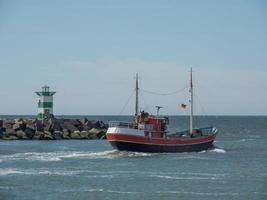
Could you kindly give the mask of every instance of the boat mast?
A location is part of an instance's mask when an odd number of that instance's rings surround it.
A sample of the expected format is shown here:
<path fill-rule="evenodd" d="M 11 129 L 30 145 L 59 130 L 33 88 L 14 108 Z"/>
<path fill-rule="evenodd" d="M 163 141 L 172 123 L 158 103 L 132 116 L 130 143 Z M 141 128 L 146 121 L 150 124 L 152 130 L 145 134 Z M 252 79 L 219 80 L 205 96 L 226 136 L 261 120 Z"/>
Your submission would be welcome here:
<path fill-rule="evenodd" d="M 190 96 L 191 111 L 190 116 L 190 135 L 192 135 L 193 131 L 193 82 L 192 77 L 193 79 L 192 74 L 192 67 L 190 70 L 190 90 L 189 90 L 191 95 Z"/>
<path fill-rule="evenodd" d="M 135 109 L 135 116 L 138 116 L 139 110 L 139 92 L 138 77 L 138 73 L 136 73 L 136 87 L 135 88 L 136 94 Z"/>

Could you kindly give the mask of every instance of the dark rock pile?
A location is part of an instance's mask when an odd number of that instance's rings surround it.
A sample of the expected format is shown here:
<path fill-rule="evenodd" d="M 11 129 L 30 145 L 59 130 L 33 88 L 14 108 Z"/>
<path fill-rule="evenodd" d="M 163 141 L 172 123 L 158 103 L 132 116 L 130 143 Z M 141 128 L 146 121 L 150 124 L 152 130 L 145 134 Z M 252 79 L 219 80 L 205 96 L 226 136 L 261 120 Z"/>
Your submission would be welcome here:
<path fill-rule="evenodd" d="M 94 121 L 86 119 L 87 118 L 81 119 L 60 119 L 52 118 L 48 120 L 44 121 L 39 120 L 35 119 L 24 119 L 21 118 L 17 119 L 0 119 L 0 139 L 7 140 L 15 140 L 19 139 L 26 140 L 44 140 L 67 139 L 105 139 L 107 129 L 107 125 L 100 121 Z"/>

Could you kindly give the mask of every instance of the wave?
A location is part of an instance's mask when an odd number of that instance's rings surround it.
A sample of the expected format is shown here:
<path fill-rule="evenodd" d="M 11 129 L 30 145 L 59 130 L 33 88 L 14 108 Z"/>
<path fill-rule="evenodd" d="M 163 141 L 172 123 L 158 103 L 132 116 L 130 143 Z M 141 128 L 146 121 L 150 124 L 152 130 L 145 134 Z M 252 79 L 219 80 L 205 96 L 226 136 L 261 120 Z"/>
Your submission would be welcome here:
<path fill-rule="evenodd" d="M 227 152 L 223 149 L 219 148 L 215 148 L 209 151 L 212 152 L 221 153 L 225 153 Z"/>
<path fill-rule="evenodd" d="M 63 159 L 75 158 L 90 159 L 98 159 L 102 158 L 107 159 L 111 159 L 119 157 L 146 157 L 151 156 L 156 154 L 145 153 L 131 152 L 112 150 L 108 151 L 95 152 L 79 151 L 68 151 L 48 152 L 35 152 L 21 153 L 17 153 L 9 155 L 5 155 L 1 156 L 0 157 L 1 162 L 6 161 L 15 161 L 19 160 L 36 161 L 49 161 L 47 162 L 56 161 L 60 161 Z"/>
<path fill-rule="evenodd" d="M 189 155 L 187 156 L 180 156 L 176 158 L 179 159 L 191 159 L 206 160 L 216 160 L 213 158 L 203 157 L 197 156 L 199 155 L 193 156 L 194 155 Z"/>
<path fill-rule="evenodd" d="M 159 175 L 151 175 L 151 177 L 154 177 L 163 179 L 167 179 L 182 180 L 215 180 L 219 178 L 215 176 L 208 177 L 206 176 L 207 177 L 203 176 L 175 176 Z"/>
<path fill-rule="evenodd" d="M 130 191 L 126 191 L 110 190 L 106 190 L 102 188 L 93 188 L 89 189 L 85 188 L 84 189 L 82 188 L 80 189 L 75 189 L 65 190 L 61 191 L 64 193 L 69 192 L 92 192 L 96 193 L 94 192 L 100 193 L 104 192 L 105 193 L 111 193 L 126 194 L 131 194 L 144 193 L 142 192 Z"/>
<path fill-rule="evenodd" d="M 23 172 L 16 169 L 10 168 L 6 169 L 0 169 L 0 176 L 2 176 L 12 174 L 23 174 Z"/>
<path fill-rule="evenodd" d="M 86 170 L 55 170 L 41 169 L 37 169 L 39 170 L 33 169 L 28 170 L 13 168 L 7 168 L 5 169 L 0 169 L 0 176 L 20 175 L 29 175 L 36 176 L 40 175 L 55 176 L 74 176 L 83 174 L 87 172 Z M 114 178 L 114 175 L 110 174 L 99 174 L 99 173 L 95 175 L 83 175 L 84 177 L 93 178 L 98 178 L 96 179 L 102 178 L 107 179 Z"/>
<path fill-rule="evenodd" d="M 241 195 L 240 193 L 228 192 L 220 192 L 222 193 L 214 192 L 195 192 L 179 191 L 159 191 L 156 193 L 164 193 L 179 194 L 193 195 L 204 196 L 237 196 Z"/>
<path fill-rule="evenodd" d="M 111 190 L 107 190 L 108 193 L 113 193 L 126 194 L 136 194 L 141 192 L 124 191 Z"/>
<path fill-rule="evenodd" d="M 200 192 L 182 191 L 157 191 L 156 194 L 181 194 L 185 195 L 202 196 L 241 196 L 242 194 L 235 192 Z M 61 192 L 65 193 L 72 192 L 85 192 L 102 193 L 108 193 L 127 194 L 143 194 L 148 193 L 150 192 L 136 191 L 128 191 L 110 190 L 106 190 L 102 188 L 94 188 L 90 189 L 81 189 L 73 190 L 73 189 L 61 191 Z M 262 194 L 261 192 L 260 194 Z"/>
<path fill-rule="evenodd" d="M 245 138 L 247 139 L 244 138 L 236 141 L 238 142 L 242 142 L 255 141 L 257 139 L 255 138 Z"/>
<path fill-rule="evenodd" d="M 81 171 L 62 171 L 52 170 L 42 169 L 38 170 L 34 169 L 26 170 L 14 168 L 3 168 L 5 169 L 0 169 L 0 176 L 12 175 L 16 174 L 15 175 L 21 174 L 22 175 L 53 175 L 66 176 L 70 176 L 75 175 L 81 173 Z"/>

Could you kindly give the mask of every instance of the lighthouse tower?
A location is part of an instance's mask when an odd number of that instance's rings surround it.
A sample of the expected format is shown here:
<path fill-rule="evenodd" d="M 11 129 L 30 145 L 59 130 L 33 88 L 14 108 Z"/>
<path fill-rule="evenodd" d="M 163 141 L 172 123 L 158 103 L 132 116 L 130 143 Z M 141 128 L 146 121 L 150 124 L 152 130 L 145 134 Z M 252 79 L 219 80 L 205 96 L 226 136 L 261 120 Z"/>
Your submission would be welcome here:
<path fill-rule="evenodd" d="M 51 118 L 50 117 L 53 113 L 53 95 L 57 92 L 49 91 L 49 86 L 44 86 L 43 85 L 42 90 L 43 91 L 35 92 L 39 97 L 38 98 L 38 119 L 42 120 L 47 119 Z"/>

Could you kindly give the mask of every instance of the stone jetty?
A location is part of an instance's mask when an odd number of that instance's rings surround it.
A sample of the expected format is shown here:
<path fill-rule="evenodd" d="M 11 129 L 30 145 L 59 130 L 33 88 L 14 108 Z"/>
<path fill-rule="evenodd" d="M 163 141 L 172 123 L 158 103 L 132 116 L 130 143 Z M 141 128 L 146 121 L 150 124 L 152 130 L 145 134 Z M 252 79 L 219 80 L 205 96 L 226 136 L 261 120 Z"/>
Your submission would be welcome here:
<path fill-rule="evenodd" d="M 105 139 L 106 132 L 108 127 L 101 121 L 88 120 L 87 118 L 81 119 L 62 119 L 52 118 L 48 120 L 43 121 L 36 119 L 25 119 L 20 118 L 16 119 L 0 119 L 0 140 L 46 140 L 69 139 Z"/>

